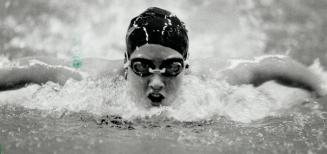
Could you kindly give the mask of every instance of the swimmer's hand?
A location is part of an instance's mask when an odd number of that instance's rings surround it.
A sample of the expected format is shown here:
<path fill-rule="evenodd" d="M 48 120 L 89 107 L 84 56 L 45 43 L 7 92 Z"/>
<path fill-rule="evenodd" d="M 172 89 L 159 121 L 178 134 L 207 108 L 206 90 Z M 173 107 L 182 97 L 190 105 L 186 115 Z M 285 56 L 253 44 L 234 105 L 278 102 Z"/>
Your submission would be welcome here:
<path fill-rule="evenodd" d="M 284 85 L 293 87 L 297 87 L 305 89 L 311 91 L 319 97 L 327 94 L 326 93 L 321 86 L 321 79 L 302 64 L 288 57 L 279 55 L 273 56 L 266 56 L 257 58 L 251 61 L 234 61 L 229 69 L 227 69 L 223 72 L 225 75 L 227 82 L 234 84 L 252 84 L 255 86 L 259 86 L 267 81 L 274 80 Z"/>

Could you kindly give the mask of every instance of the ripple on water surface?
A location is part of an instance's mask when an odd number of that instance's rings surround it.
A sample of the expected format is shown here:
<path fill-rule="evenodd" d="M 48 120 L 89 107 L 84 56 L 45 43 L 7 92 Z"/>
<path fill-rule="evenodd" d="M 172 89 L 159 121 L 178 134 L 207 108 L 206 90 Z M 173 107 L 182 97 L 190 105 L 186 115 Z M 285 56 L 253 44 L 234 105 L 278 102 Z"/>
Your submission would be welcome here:
<path fill-rule="evenodd" d="M 326 112 L 319 110 L 301 106 L 287 114 L 276 117 L 268 117 L 261 120 L 250 123 L 242 123 L 233 121 L 225 117 L 217 116 L 209 120 L 205 120 L 193 122 L 183 122 L 160 116 L 144 118 L 139 118 L 129 121 L 121 119 L 119 116 L 98 116 L 93 114 L 82 112 L 54 112 L 50 114 L 42 110 L 30 109 L 13 105 L 5 105 L 0 107 L 0 129 L 1 133 L 0 140 L 3 147 L 6 153 L 24 153 L 63 152 L 76 152 L 87 153 L 94 152 L 105 153 L 109 151 L 114 153 L 123 152 L 130 152 L 131 148 L 136 153 L 152 152 L 173 153 L 197 153 L 201 152 L 210 153 L 222 152 L 241 153 L 306 153 L 310 152 L 315 153 L 322 153 L 326 152 L 326 135 L 327 131 L 326 126 Z"/>

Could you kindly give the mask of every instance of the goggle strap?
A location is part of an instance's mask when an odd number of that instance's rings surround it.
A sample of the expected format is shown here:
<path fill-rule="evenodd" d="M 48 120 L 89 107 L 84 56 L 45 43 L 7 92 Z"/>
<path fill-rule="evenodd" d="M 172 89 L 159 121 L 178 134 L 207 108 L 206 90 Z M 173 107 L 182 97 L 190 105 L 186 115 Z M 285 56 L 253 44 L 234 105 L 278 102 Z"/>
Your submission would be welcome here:
<path fill-rule="evenodd" d="M 126 58 L 127 58 L 128 61 L 130 57 L 129 58 L 128 54 L 126 50 L 125 53 L 124 53 Z"/>
<path fill-rule="evenodd" d="M 124 65 L 124 69 L 127 69 L 130 65 L 130 60 L 127 60 L 126 64 L 125 62 Z"/>
<path fill-rule="evenodd" d="M 185 60 L 189 59 L 190 53 L 188 51 L 185 59 Z"/>
<path fill-rule="evenodd" d="M 189 67 L 189 60 L 185 60 L 184 63 L 184 68 Z"/>
<path fill-rule="evenodd" d="M 125 62 L 123 67 L 125 68 L 123 69 L 128 69 L 128 68 L 130 64 L 130 60 L 128 56 L 127 51 L 124 52 L 126 53 L 124 53 L 126 58 L 126 62 Z"/>

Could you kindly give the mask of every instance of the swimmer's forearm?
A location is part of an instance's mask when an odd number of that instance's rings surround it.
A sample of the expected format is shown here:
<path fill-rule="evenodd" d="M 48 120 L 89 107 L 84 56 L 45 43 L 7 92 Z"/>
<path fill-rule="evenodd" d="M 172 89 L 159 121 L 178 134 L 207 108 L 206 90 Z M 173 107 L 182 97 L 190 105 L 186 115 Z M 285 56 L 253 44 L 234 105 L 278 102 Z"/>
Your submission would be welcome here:
<path fill-rule="evenodd" d="M 271 80 L 275 80 L 279 82 L 288 86 L 299 87 L 317 93 L 317 95 L 325 95 L 320 85 L 322 80 L 312 72 L 304 65 L 290 58 L 286 57 L 268 57 L 270 58 L 263 59 L 257 64 L 253 67 L 252 83 L 255 85 L 259 85 L 267 81 Z"/>
<path fill-rule="evenodd" d="M 80 73 L 69 68 L 67 68 L 60 66 L 53 66 L 45 64 L 32 64 L 34 65 L 20 66 L 10 68 L 6 68 L 0 69 L 0 90 L 4 90 L 9 89 L 16 87 L 20 85 L 24 85 L 29 83 L 33 83 L 42 84 L 47 82 L 50 81 L 61 84 L 62 85 L 69 79 L 79 80 L 83 79 Z"/>
<path fill-rule="evenodd" d="M 289 86 L 298 87 L 312 91 L 316 93 L 321 96 L 326 94 L 322 89 L 320 85 L 320 79 L 305 66 L 285 56 L 275 55 L 277 56 L 268 56 L 256 58 L 255 60 L 238 60 L 232 61 L 230 67 L 223 72 L 226 81 L 231 84 L 235 85 L 246 84 L 253 84 L 254 86 L 258 86 L 267 81 L 271 80 L 275 80 L 285 85 Z"/>
<path fill-rule="evenodd" d="M 56 66 L 44 64 L 35 64 L 32 66 L 30 66 L 30 69 L 27 69 L 23 71 L 26 75 L 27 73 L 27 78 L 34 83 L 36 83 L 40 84 L 45 83 L 49 81 L 56 82 L 54 83 L 59 83 L 60 85 L 64 85 L 67 80 L 71 79 L 78 80 L 78 81 L 82 79 L 82 77 L 81 73 L 77 71 L 73 68 L 71 68 L 63 66 Z"/>
<path fill-rule="evenodd" d="M 25 78 L 23 77 L 22 77 L 19 71 L 13 70 L 15 69 L 3 68 L 5 69 L 0 69 L 0 90 L 3 90 L 10 89 L 18 85 L 22 78 Z"/>
<path fill-rule="evenodd" d="M 54 66 L 73 66 L 69 64 L 71 64 L 68 60 L 64 59 L 62 59 L 51 57 L 41 56 L 37 56 L 39 57 L 25 57 L 17 60 L 16 63 L 18 63 L 20 65 L 29 65 L 34 62 L 39 62 Z"/>
<path fill-rule="evenodd" d="M 25 65 L 29 66 L 21 72 L 27 75 L 28 81 L 35 83 L 41 84 L 50 81 L 63 85 L 68 79 L 81 80 L 82 78 L 81 72 L 76 69 L 71 67 L 71 66 L 68 60 L 48 57 L 33 57 L 29 58 L 20 59 L 19 64 L 23 64 L 23 69 Z"/>

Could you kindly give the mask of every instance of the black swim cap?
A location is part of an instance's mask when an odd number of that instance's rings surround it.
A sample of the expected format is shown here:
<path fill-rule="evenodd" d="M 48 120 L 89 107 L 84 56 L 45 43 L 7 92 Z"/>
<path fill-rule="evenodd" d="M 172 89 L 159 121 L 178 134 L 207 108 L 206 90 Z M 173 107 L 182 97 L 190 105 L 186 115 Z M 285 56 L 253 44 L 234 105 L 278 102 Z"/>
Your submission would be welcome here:
<path fill-rule="evenodd" d="M 188 39 L 187 30 L 183 22 L 179 20 L 176 16 L 171 14 L 171 12 L 156 7 L 152 7 L 147 9 L 147 10 L 131 20 L 127 33 L 126 38 L 127 54 L 127 58 L 129 58 L 136 48 L 141 46 L 145 44 L 157 44 L 174 49 L 182 55 L 185 60 L 188 54 Z"/>

